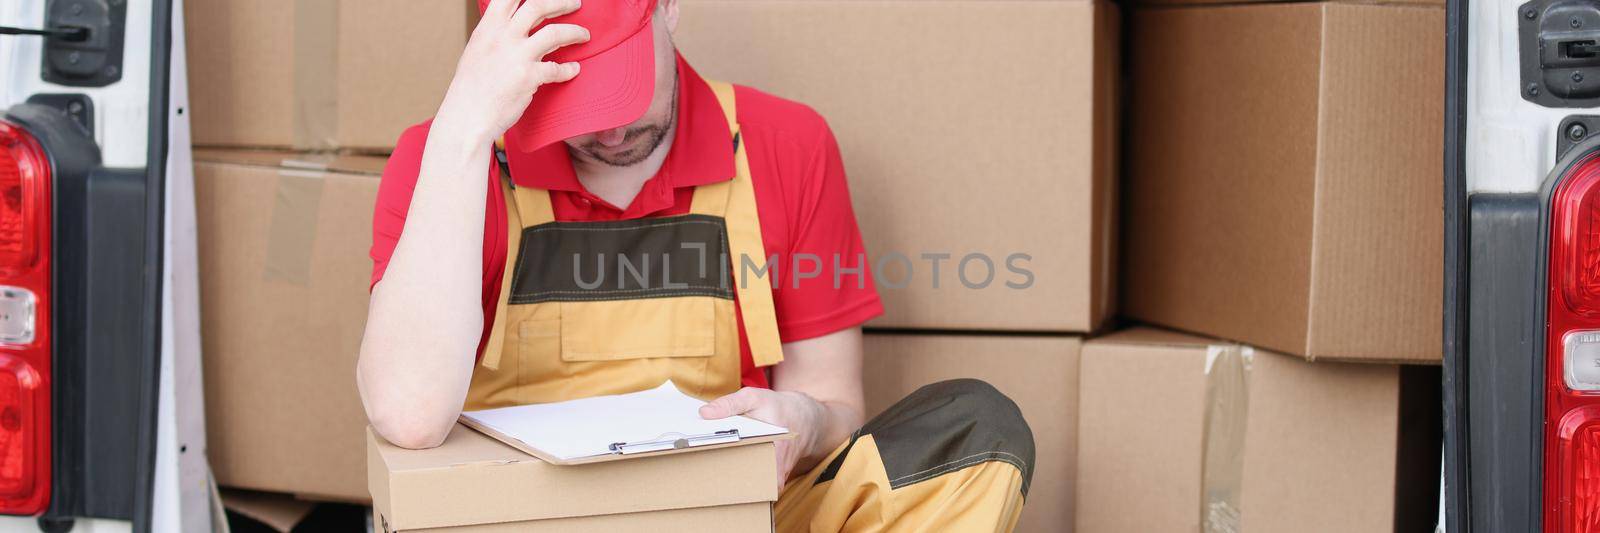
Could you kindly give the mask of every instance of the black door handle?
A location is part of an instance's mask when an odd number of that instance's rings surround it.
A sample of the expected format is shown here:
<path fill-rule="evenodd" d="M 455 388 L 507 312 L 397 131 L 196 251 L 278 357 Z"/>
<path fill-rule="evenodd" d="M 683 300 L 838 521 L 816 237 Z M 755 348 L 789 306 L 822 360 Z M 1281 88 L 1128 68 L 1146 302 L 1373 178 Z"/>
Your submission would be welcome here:
<path fill-rule="evenodd" d="M 0 26 L 0 35 L 34 35 L 59 38 L 66 41 L 79 42 L 87 40 L 89 36 L 88 28 L 80 26 L 61 26 L 50 29 L 40 29 Z"/>

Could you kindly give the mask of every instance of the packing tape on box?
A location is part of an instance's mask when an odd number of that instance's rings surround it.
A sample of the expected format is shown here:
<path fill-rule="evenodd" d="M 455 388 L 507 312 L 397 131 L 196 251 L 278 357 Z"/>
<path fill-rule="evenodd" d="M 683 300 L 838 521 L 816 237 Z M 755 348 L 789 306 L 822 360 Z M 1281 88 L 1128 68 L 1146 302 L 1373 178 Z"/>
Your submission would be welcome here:
<path fill-rule="evenodd" d="M 312 253 L 316 234 L 321 201 L 326 180 L 326 164 L 310 160 L 284 160 L 278 173 L 264 262 L 264 276 L 266 280 L 286 282 L 302 286 L 309 285 Z"/>
<path fill-rule="evenodd" d="M 1248 383 L 1253 356 L 1253 348 L 1237 345 L 1213 345 L 1208 348 L 1206 364 L 1206 396 L 1202 450 L 1201 515 L 1202 531 L 1209 533 L 1236 533 L 1242 530 L 1239 502 L 1243 471 L 1244 450 L 1249 397 Z"/>
<path fill-rule="evenodd" d="M 298 149 L 335 149 L 338 127 L 338 40 L 339 2 L 327 0 L 294 0 L 295 13 L 293 47 L 293 144 Z"/>

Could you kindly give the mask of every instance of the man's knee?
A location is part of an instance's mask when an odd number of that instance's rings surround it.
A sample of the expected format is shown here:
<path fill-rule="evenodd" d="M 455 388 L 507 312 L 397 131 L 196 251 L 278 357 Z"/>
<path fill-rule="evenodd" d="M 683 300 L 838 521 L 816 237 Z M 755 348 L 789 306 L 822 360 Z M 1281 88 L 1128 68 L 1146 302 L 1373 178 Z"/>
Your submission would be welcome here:
<path fill-rule="evenodd" d="M 969 378 L 961 378 L 934 383 L 921 387 L 907 398 L 922 396 L 949 399 L 942 407 L 950 412 L 950 417 L 975 420 L 982 426 L 997 432 L 1028 432 L 1028 427 L 1017 405 L 1008 397 L 985 381 Z M 1026 435 L 1031 442 L 1031 431 Z"/>
<path fill-rule="evenodd" d="M 872 435 L 882 457 L 892 485 L 897 487 L 958 469 L 993 461 L 1011 464 L 1019 470 L 1023 479 L 1024 493 L 1031 478 L 1035 457 L 1033 435 L 1020 410 L 1014 402 L 988 383 L 974 379 L 956 379 L 930 384 L 918 389 L 864 425 L 860 433 Z"/>

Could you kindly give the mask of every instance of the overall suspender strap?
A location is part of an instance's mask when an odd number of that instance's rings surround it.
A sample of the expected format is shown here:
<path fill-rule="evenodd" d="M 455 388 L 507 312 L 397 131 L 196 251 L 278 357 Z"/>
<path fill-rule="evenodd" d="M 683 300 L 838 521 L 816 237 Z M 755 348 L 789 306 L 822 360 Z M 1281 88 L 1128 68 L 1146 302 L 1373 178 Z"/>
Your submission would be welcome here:
<path fill-rule="evenodd" d="M 734 284 L 742 321 L 755 365 L 759 367 L 775 365 L 783 360 L 771 291 L 772 279 L 764 246 L 754 189 L 744 143 L 740 137 L 733 86 L 729 83 L 707 80 L 728 121 L 735 145 L 736 176 L 725 184 L 729 189 L 725 217 L 731 255 L 731 280 Z M 746 261 L 754 267 L 749 277 L 744 275 Z"/>
<path fill-rule="evenodd" d="M 709 215 L 725 218 L 732 190 L 731 180 L 725 181 L 696 186 L 690 208 L 690 214 Z"/>
<path fill-rule="evenodd" d="M 508 201 L 514 201 L 516 209 L 522 219 L 522 225 L 517 228 L 519 233 L 523 227 L 531 227 L 555 221 L 550 194 L 548 190 L 531 187 L 512 187 L 513 194 L 508 196 Z M 507 253 L 516 251 L 512 249 Z"/>
<path fill-rule="evenodd" d="M 507 231 L 506 266 L 511 266 L 517 259 L 522 229 L 521 203 L 516 197 L 521 189 L 513 186 L 505 158 L 503 139 L 496 143 L 494 149 L 496 162 L 497 184 L 501 189 L 503 199 L 507 202 L 515 202 L 519 209 L 507 209 Z M 502 356 L 507 315 L 507 305 L 514 269 L 503 267 L 501 284 L 494 321 L 484 348 L 480 364 L 489 370 L 497 370 Z M 547 197 L 544 203 L 546 211 L 550 209 Z"/>

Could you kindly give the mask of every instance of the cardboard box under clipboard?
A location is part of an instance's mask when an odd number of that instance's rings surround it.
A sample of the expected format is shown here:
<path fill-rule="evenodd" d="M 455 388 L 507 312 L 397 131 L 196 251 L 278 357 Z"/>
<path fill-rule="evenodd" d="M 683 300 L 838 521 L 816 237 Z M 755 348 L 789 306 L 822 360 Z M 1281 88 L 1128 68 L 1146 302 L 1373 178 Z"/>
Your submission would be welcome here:
<path fill-rule="evenodd" d="M 424 450 L 400 449 L 368 430 L 369 486 L 373 498 L 375 526 L 384 531 L 470 532 L 523 531 L 584 532 L 588 531 L 721 532 L 772 531 L 771 503 L 777 499 L 775 454 L 771 440 L 747 440 L 731 446 L 711 446 L 688 453 L 653 453 L 614 460 L 562 466 L 540 460 L 479 432 L 457 424 L 440 447 Z"/>

